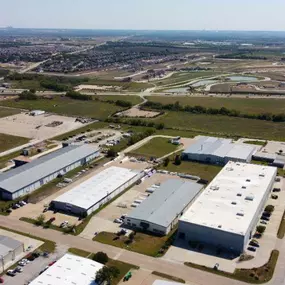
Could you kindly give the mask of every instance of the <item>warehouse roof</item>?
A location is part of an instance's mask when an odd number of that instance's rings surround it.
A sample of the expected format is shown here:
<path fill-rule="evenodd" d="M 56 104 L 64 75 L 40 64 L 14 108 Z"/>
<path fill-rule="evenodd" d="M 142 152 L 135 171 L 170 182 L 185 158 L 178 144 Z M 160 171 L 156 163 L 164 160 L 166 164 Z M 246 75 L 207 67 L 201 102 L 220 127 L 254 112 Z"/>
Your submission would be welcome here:
<path fill-rule="evenodd" d="M 6 236 L 0 235 L 0 256 L 4 256 L 8 254 L 10 252 L 8 251 L 14 250 L 18 248 L 23 245 L 21 242 Z"/>
<path fill-rule="evenodd" d="M 30 283 L 30 285 L 91 285 L 95 285 L 97 284 L 94 280 L 97 271 L 98 271 L 104 266 L 90 259 L 85 258 L 70 254 L 66 254 Z"/>
<path fill-rule="evenodd" d="M 256 148 L 257 147 L 249 145 L 233 143 L 230 139 L 217 138 L 213 137 L 204 137 L 202 136 L 193 144 L 182 153 L 188 154 L 192 154 L 211 155 L 220 157 L 231 158 L 235 158 L 246 159 L 253 154 Z"/>
<path fill-rule="evenodd" d="M 136 208 L 129 213 L 128 217 L 167 227 L 171 224 L 171 223 L 196 196 L 203 187 L 203 186 L 197 183 L 183 180 L 181 179 L 170 179 L 165 182 L 157 189 L 145 200 Z"/>
<path fill-rule="evenodd" d="M 244 235 L 249 227 L 264 197 L 268 191 L 268 189 L 275 177 L 277 169 L 273 167 L 232 162 L 228 162 L 226 165 L 208 186 L 199 197 L 180 219 L 181 221 L 229 232 Z"/>
<path fill-rule="evenodd" d="M 4 173 L 0 174 L 0 188 L 12 193 L 16 192 L 21 189 L 51 174 L 60 170 L 65 167 L 74 163 L 94 153 L 98 150 L 90 146 L 84 145 L 71 145 L 58 150 L 53 152 L 24 165 Z"/>
<path fill-rule="evenodd" d="M 138 175 L 139 171 L 118 167 L 113 166 L 104 170 L 90 178 L 74 188 L 53 200 L 53 201 L 65 203 L 73 205 L 87 210 L 105 197 L 107 196 L 131 179 Z"/>

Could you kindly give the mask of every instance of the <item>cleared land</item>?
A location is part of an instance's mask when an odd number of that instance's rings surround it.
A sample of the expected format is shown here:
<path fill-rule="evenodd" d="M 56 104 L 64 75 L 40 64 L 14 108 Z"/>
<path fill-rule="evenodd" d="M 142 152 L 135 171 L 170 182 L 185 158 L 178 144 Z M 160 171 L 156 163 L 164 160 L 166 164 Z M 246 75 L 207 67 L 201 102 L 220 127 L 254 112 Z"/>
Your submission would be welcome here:
<path fill-rule="evenodd" d="M 141 156 L 150 157 L 154 157 L 158 158 L 163 156 L 176 150 L 177 146 L 174 145 L 169 142 L 169 139 L 165 138 L 154 138 L 139 148 L 131 152 L 129 155 Z"/>
<path fill-rule="evenodd" d="M 255 138 L 260 139 L 285 140 L 285 123 L 278 123 L 274 122 L 250 119 L 231 117 L 218 115 L 191 114 L 184 112 L 169 112 L 153 120 L 155 123 L 164 123 L 167 128 L 174 128 L 194 131 L 203 133 L 220 135 L 223 136 L 230 136 L 235 137 L 237 136 Z"/>
<path fill-rule="evenodd" d="M 219 108 L 224 107 L 228 109 L 234 109 L 239 111 L 242 113 L 254 114 L 267 113 L 277 114 L 285 112 L 285 100 L 281 99 L 265 99 L 233 98 L 218 98 L 196 97 L 177 97 L 155 96 L 150 96 L 152 97 L 147 97 L 149 101 L 158 102 L 164 104 L 173 104 L 178 101 L 182 106 L 190 105 L 188 106 L 195 106 L 199 105 L 208 108 Z"/>
<path fill-rule="evenodd" d="M 16 101 L 14 100 L 10 101 L 0 102 L 2 105 L 11 107 L 31 110 L 36 109 L 44 110 L 48 112 L 56 113 L 61 115 L 74 116 L 88 117 L 98 119 L 106 119 L 108 116 L 113 114 L 124 109 L 124 108 L 112 104 L 94 100 L 95 101 L 84 101 L 74 100 L 64 97 L 59 97 L 48 100 L 50 99 L 27 100 Z"/>
<path fill-rule="evenodd" d="M 171 158 L 170 156 L 171 162 L 167 165 L 169 166 L 164 166 L 162 165 L 157 168 L 159 169 L 166 170 L 172 172 L 184 173 L 189 174 L 196 176 L 198 176 L 203 179 L 210 181 L 219 173 L 222 168 L 221 166 L 207 164 L 197 163 L 199 162 L 182 161 L 180 165 L 176 165 L 173 163 L 174 157 L 173 155 Z"/>
<path fill-rule="evenodd" d="M 0 152 L 2 152 L 13 148 L 27 143 L 29 142 L 29 139 L 22 137 L 9 135 L 0 133 Z"/>

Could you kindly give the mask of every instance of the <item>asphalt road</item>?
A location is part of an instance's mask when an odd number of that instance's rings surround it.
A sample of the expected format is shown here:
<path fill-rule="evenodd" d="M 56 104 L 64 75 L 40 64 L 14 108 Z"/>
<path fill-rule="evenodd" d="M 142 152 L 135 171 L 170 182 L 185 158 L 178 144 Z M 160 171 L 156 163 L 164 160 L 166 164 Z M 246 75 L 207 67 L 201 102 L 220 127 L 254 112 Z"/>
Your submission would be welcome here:
<path fill-rule="evenodd" d="M 68 248 L 73 247 L 92 252 L 103 251 L 107 253 L 112 258 L 140 266 L 142 269 L 154 271 L 153 270 L 179 277 L 187 281 L 195 284 L 206 285 L 210 284 L 213 285 L 241 285 L 245 283 L 235 280 L 229 279 L 213 274 L 187 267 L 180 263 L 176 263 L 162 258 L 155 258 L 107 245 L 96 242 L 77 236 L 65 235 L 57 231 L 39 228 L 27 223 L 19 221 L 19 220 L 9 217 L 0 216 L 0 225 L 12 229 L 16 229 L 21 232 L 28 233 L 43 238 L 55 241 L 59 245 L 57 246 Z M 278 240 L 275 247 L 280 251 L 280 255 L 273 279 L 268 284 L 280 285 L 285 283 L 285 245 L 283 240 Z"/>

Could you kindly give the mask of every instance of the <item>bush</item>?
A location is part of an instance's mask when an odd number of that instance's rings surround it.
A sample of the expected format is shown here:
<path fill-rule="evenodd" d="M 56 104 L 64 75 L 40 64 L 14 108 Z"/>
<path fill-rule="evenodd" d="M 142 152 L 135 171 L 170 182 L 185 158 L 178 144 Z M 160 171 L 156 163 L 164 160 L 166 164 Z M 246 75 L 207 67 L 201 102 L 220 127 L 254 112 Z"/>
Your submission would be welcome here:
<path fill-rule="evenodd" d="M 180 165 L 181 163 L 181 159 L 180 155 L 176 155 L 174 162 L 175 165 Z"/>
<path fill-rule="evenodd" d="M 265 208 L 265 212 L 272 213 L 274 210 L 274 206 L 272 205 L 267 205 Z"/>
<path fill-rule="evenodd" d="M 170 161 L 169 157 L 166 157 L 164 160 L 164 164 L 163 162 L 164 167 L 167 167 Z"/>
<path fill-rule="evenodd" d="M 92 100 L 92 96 L 88 95 L 83 95 L 79 92 L 73 91 L 70 91 L 66 92 L 66 97 L 68 97 L 75 100 L 89 101 Z"/>
<path fill-rule="evenodd" d="M 45 221 L 45 215 L 42 214 L 40 215 L 36 218 L 35 224 L 38 225 L 43 225 Z"/>
<path fill-rule="evenodd" d="M 109 258 L 107 254 L 103 252 L 98 252 L 94 255 L 93 260 L 102 264 L 106 264 L 108 262 Z"/>
<path fill-rule="evenodd" d="M 36 100 L 39 98 L 35 95 L 36 94 L 30 91 L 24 91 L 19 95 L 19 99 L 22 100 Z"/>
<path fill-rule="evenodd" d="M 263 234 L 265 231 L 266 227 L 262 225 L 258 225 L 260 226 L 257 226 L 256 230 L 261 234 Z"/>

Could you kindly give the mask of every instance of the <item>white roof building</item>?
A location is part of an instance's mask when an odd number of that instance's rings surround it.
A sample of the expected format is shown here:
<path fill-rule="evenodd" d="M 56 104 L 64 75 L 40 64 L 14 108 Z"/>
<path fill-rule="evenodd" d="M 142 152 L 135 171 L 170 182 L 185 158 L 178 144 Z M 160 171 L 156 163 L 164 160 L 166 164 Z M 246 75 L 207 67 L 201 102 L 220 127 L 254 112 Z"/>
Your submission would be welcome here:
<path fill-rule="evenodd" d="M 276 176 L 277 168 L 273 167 L 234 162 L 228 162 L 227 164 L 180 219 L 179 224 L 181 232 L 186 234 L 187 238 L 193 241 L 202 241 L 206 243 L 212 243 L 237 250 L 243 249 L 247 242 L 254 232 L 258 217 L 262 210 L 267 200 Z M 223 241 L 223 234 L 225 238 Z"/>
<path fill-rule="evenodd" d="M 90 259 L 85 258 L 70 254 L 65 254 L 64 256 L 51 266 L 29 284 L 31 285 L 90 285 L 98 285 L 95 281 L 96 272 L 100 270 L 104 266 Z"/>
<path fill-rule="evenodd" d="M 85 181 L 52 201 L 52 205 L 56 208 L 60 210 L 71 212 L 77 214 L 84 212 L 88 214 L 94 211 L 135 182 L 144 174 L 141 172 L 124 168 L 118 167 L 113 166 L 104 170 Z"/>

